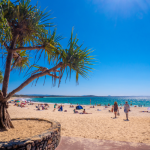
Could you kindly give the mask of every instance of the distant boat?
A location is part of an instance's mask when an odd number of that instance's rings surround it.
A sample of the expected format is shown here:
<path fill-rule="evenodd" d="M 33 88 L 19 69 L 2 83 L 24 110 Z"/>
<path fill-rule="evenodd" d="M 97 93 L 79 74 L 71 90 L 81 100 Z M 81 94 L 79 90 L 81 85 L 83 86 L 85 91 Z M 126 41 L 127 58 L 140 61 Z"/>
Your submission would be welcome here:
<path fill-rule="evenodd" d="M 110 96 L 112 95 L 107 95 Z"/>

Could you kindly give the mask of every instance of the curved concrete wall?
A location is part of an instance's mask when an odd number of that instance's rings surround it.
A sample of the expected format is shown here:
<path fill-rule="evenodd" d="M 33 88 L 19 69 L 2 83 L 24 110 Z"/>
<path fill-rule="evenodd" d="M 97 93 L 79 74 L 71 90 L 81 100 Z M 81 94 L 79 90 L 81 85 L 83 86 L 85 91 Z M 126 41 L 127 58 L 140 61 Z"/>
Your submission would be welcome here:
<path fill-rule="evenodd" d="M 60 141 L 61 135 L 61 127 L 60 123 L 56 122 L 57 121 L 43 119 L 35 118 L 14 118 L 10 120 L 30 120 L 45 121 L 51 123 L 51 127 L 42 133 L 42 134 L 31 137 L 22 141 L 16 141 L 18 140 L 10 141 L 7 143 L 1 143 L 0 141 L 0 150 L 55 150 L 58 145 Z"/>

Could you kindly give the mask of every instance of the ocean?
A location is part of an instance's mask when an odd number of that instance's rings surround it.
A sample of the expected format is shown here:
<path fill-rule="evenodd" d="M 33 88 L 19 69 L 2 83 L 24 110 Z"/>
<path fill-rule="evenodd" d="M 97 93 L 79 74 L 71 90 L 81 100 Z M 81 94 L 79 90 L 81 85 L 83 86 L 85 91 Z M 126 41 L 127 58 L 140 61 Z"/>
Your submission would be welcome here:
<path fill-rule="evenodd" d="M 34 102 L 47 103 L 51 103 L 68 104 L 73 104 L 77 105 L 75 104 L 86 105 L 90 105 L 90 98 L 91 100 L 91 105 L 99 104 L 104 105 L 109 105 L 107 104 L 113 105 L 116 100 L 119 105 L 122 104 L 122 105 L 125 104 L 126 100 L 129 104 L 132 104 L 132 106 L 137 105 L 137 106 L 139 105 L 143 107 L 150 107 L 150 97 L 141 97 L 125 96 L 109 96 L 107 97 L 51 97 L 35 98 L 31 98 L 26 100 L 30 100 Z"/>

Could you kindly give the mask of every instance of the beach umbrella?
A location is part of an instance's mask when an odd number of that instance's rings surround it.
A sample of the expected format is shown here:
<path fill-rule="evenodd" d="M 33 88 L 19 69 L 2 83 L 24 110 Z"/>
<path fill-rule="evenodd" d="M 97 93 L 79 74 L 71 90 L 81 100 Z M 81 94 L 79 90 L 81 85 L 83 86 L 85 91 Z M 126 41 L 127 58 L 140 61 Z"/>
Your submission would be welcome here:
<path fill-rule="evenodd" d="M 150 110 L 150 107 L 148 107 L 147 110 Z"/>
<path fill-rule="evenodd" d="M 16 101 L 19 102 L 21 101 Z"/>

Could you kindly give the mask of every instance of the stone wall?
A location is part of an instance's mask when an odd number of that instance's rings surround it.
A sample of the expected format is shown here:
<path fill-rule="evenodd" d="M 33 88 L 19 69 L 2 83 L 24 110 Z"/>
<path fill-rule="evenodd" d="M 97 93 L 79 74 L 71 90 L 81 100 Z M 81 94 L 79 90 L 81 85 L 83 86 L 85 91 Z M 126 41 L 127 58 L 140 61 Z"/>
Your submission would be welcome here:
<path fill-rule="evenodd" d="M 33 120 L 44 121 L 48 122 L 52 124 L 52 127 L 49 129 L 43 132 L 42 134 L 31 137 L 22 141 L 16 141 L 18 140 L 11 141 L 7 143 L 1 143 L 0 141 L 0 150 L 32 150 L 55 150 L 58 145 L 60 141 L 61 135 L 61 127 L 60 123 L 56 122 L 57 121 L 43 119 L 33 118 L 14 118 L 11 120 Z"/>

